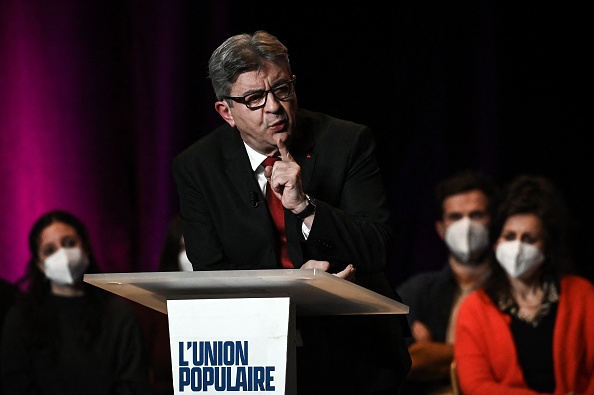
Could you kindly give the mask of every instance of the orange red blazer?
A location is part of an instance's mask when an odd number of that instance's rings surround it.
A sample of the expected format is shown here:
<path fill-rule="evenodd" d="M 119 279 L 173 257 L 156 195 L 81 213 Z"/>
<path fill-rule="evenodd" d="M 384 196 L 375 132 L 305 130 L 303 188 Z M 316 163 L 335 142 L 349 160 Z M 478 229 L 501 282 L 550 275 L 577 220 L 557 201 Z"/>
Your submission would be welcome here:
<path fill-rule="evenodd" d="M 477 290 L 466 298 L 460 308 L 456 325 L 456 339 L 454 347 L 454 355 L 459 386 L 463 395 L 479 394 L 484 395 L 532 395 L 537 393 L 527 387 L 519 364 L 512 334 L 509 327 L 511 320 L 509 316 L 499 311 L 483 290 Z M 563 395 L 573 392 L 580 395 L 594 395 L 594 285 L 586 279 L 572 275 L 562 279 L 559 295 L 558 307 L 553 336 L 553 354 L 556 388 L 554 394 Z"/>

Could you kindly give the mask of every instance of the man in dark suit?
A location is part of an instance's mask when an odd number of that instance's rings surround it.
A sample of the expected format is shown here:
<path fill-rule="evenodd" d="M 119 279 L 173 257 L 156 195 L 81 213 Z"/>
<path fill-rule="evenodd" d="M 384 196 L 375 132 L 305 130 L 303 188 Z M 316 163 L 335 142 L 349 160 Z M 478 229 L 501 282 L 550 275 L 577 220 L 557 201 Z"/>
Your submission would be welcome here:
<path fill-rule="evenodd" d="M 365 126 L 298 108 L 295 90 L 296 77 L 292 74 L 286 47 L 272 35 L 261 31 L 253 34 L 242 34 L 229 38 L 214 51 L 209 61 L 209 74 L 217 99 L 215 109 L 226 122 L 177 156 L 173 163 L 173 172 L 180 198 L 180 211 L 187 254 L 195 270 L 229 270 L 291 268 L 320 269 L 354 282 L 382 294 L 396 298 L 384 274 L 393 237 L 389 222 L 390 213 L 376 157 L 373 133 Z M 362 316 L 358 317 L 335 317 L 299 318 L 297 323 L 305 346 L 297 351 L 299 394 L 394 394 L 410 366 L 410 359 L 402 338 L 409 328 L 393 316 Z M 278 230 L 269 211 L 273 196 L 265 197 L 268 188 L 281 203 L 284 226 Z M 268 157 L 280 158 L 272 165 L 262 163 Z"/>

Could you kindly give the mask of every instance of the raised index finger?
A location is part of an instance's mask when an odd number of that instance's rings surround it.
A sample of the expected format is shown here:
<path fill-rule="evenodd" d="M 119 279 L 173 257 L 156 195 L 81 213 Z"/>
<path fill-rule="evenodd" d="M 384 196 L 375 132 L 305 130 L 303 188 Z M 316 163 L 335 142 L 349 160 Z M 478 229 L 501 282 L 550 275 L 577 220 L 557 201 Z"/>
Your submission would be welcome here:
<path fill-rule="evenodd" d="M 283 140 L 281 139 L 277 140 L 277 145 L 279 152 L 282 161 L 294 161 L 290 153 L 285 145 Z"/>

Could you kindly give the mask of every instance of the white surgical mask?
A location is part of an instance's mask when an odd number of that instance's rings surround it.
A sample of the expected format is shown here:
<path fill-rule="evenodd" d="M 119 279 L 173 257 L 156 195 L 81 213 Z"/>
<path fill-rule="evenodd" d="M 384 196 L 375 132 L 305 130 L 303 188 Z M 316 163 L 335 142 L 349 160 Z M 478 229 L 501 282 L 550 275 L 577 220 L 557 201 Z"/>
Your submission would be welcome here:
<path fill-rule="evenodd" d="M 185 249 L 181 251 L 180 252 L 178 256 L 179 268 L 182 271 L 194 271 L 193 266 L 188 257 Z"/>
<path fill-rule="evenodd" d="M 530 244 L 522 242 L 518 240 L 501 242 L 496 249 L 496 255 L 497 259 L 500 264 L 511 277 L 518 278 L 528 276 L 531 274 L 541 265 L 545 258 L 543 253 L 536 247 Z"/>
<path fill-rule="evenodd" d="M 450 225 L 445 232 L 445 242 L 450 252 L 462 263 L 467 263 L 480 258 L 487 248 L 489 244 L 489 237 L 487 227 L 478 222 L 471 220 L 466 216 Z"/>
<path fill-rule="evenodd" d="M 61 248 L 45 259 L 43 266 L 44 266 L 44 272 L 46 277 L 56 283 L 62 285 L 71 285 L 80 281 L 89 264 L 87 257 L 82 252 L 81 248 Z"/>

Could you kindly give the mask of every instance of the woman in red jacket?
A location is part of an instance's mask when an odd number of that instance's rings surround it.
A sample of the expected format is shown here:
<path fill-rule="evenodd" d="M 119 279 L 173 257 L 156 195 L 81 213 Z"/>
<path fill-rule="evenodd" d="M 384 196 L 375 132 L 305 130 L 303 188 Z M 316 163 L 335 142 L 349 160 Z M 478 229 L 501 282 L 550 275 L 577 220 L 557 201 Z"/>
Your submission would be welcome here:
<path fill-rule="evenodd" d="M 519 176 L 508 187 L 493 223 L 494 250 L 496 258 L 493 262 L 490 276 L 483 289 L 477 291 L 467 297 L 460 309 L 456 327 L 455 357 L 458 381 L 463 395 L 480 394 L 531 394 L 588 395 L 594 394 L 594 294 L 594 286 L 587 279 L 569 274 L 569 254 L 565 244 L 567 213 L 559 193 L 547 178 L 533 176 Z"/>

